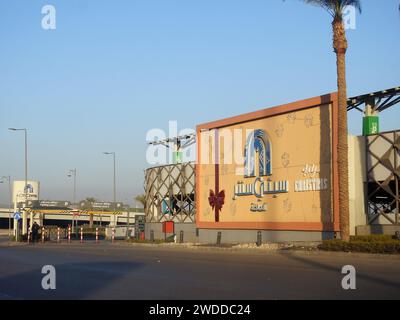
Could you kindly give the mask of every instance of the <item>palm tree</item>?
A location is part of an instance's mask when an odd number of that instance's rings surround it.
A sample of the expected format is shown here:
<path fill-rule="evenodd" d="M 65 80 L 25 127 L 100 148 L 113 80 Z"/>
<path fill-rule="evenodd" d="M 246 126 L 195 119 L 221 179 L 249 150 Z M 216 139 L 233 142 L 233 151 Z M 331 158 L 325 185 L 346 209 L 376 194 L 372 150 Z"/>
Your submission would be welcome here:
<path fill-rule="evenodd" d="M 302 0 L 303 2 L 321 7 L 329 12 L 333 19 L 332 23 L 333 33 L 333 47 L 336 54 L 337 70 L 338 104 L 339 109 L 338 114 L 338 153 L 339 197 L 340 232 L 342 241 L 349 241 L 350 237 L 349 222 L 349 200 L 348 177 L 348 143 L 347 114 L 347 97 L 346 74 L 346 53 L 348 46 L 343 18 L 344 12 L 347 6 L 353 6 L 361 13 L 361 0 Z"/>
<path fill-rule="evenodd" d="M 146 199 L 145 195 L 141 194 L 142 195 L 138 195 L 134 197 L 134 200 L 142 204 L 144 208 L 146 203 Z"/>
<path fill-rule="evenodd" d="M 93 205 L 97 200 L 96 198 L 92 197 L 88 197 L 84 200 L 85 202 L 84 210 L 85 209 L 90 211 L 93 210 Z M 90 214 L 89 219 L 89 227 L 92 228 L 93 226 L 93 214 Z"/>
<path fill-rule="evenodd" d="M 96 198 L 92 197 L 87 197 L 86 199 L 85 197 L 84 203 L 85 201 L 84 209 L 88 210 L 92 210 L 93 209 L 93 205 L 97 200 Z"/>

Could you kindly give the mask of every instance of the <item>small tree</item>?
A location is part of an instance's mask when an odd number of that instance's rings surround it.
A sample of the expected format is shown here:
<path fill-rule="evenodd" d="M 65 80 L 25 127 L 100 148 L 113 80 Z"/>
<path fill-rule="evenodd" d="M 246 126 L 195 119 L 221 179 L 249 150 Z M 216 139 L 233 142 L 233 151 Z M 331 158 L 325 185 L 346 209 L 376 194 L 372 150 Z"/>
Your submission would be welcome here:
<path fill-rule="evenodd" d="M 92 197 L 87 197 L 84 201 L 85 203 L 82 209 L 90 211 L 93 210 L 93 205 L 97 200 L 96 198 Z M 93 214 L 90 214 L 89 219 L 89 225 L 91 229 L 93 226 Z"/>
<path fill-rule="evenodd" d="M 134 197 L 134 200 L 138 202 L 143 205 L 144 208 L 146 204 L 146 198 L 144 194 L 140 194 L 142 195 L 138 195 Z"/>

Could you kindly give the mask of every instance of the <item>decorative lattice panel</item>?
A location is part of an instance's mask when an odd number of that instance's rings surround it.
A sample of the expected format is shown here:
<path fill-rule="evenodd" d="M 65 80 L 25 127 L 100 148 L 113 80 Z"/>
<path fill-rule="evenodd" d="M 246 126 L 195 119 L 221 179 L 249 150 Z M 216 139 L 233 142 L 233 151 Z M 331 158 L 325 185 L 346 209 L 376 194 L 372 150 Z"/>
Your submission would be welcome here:
<path fill-rule="evenodd" d="M 195 163 L 184 163 L 150 168 L 145 171 L 145 191 L 146 201 L 145 206 L 146 222 L 157 222 L 172 221 L 182 223 L 191 223 L 195 222 Z"/>
<path fill-rule="evenodd" d="M 369 224 L 376 223 L 379 219 L 380 223 L 400 224 L 399 214 L 400 202 L 400 131 L 392 131 L 366 137 L 367 155 L 367 194 L 368 198 L 367 203 L 368 206 L 367 211 Z"/>

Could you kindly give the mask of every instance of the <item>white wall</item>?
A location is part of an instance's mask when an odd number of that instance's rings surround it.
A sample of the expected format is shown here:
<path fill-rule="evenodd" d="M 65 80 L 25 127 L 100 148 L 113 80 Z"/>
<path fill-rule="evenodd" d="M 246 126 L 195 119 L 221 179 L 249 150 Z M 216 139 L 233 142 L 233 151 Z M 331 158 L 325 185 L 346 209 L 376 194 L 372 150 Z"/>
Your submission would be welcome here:
<path fill-rule="evenodd" d="M 364 184 L 366 172 L 365 149 L 365 138 L 362 136 L 353 136 L 349 135 L 348 139 L 349 153 L 349 197 L 350 219 L 350 234 L 355 236 L 355 228 L 359 225 L 365 225 L 367 218 L 365 212 L 365 197 Z"/>

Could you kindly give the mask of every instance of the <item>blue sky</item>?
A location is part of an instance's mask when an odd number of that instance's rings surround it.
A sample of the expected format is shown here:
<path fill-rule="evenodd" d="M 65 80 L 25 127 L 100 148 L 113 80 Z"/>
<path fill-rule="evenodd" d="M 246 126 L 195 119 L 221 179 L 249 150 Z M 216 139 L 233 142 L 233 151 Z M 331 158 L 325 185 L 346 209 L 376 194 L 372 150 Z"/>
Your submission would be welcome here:
<path fill-rule="evenodd" d="M 2 0 L 0 4 L 0 144 L 1 150 L 0 175 L 10 175 L 16 179 L 23 179 L 23 135 L 7 131 L 7 127 L 25 127 L 29 129 L 29 178 L 41 180 L 41 199 L 70 200 L 72 196 L 72 181 L 65 176 L 70 168 L 78 169 L 78 199 L 93 195 L 102 200 L 112 200 L 112 158 L 102 155 L 102 151 L 116 151 L 117 157 L 118 201 L 132 202 L 132 196 L 143 192 L 143 171 L 147 166 L 145 155 L 147 130 L 154 128 L 168 129 L 168 120 L 177 120 L 179 129 L 194 128 L 196 124 L 336 91 L 335 57 L 332 51 L 330 16 L 321 9 L 293 0 L 253 0 L 249 1 L 237 0 L 51 0 L 46 1 Z M 363 14 L 357 15 L 356 30 L 348 30 L 349 49 L 347 63 L 349 97 L 400 85 L 400 68 L 399 51 L 400 17 L 397 0 L 363 0 Z M 48 3 L 56 7 L 57 30 L 41 29 L 42 7 Z M 400 111 L 398 107 L 381 115 L 382 130 L 398 128 Z M 351 133 L 359 134 L 361 130 L 361 114 L 350 112 L 349 125 Z M 7 196 L 5 185 L 0 185 L 0 202 L 6 202 Z"/>

